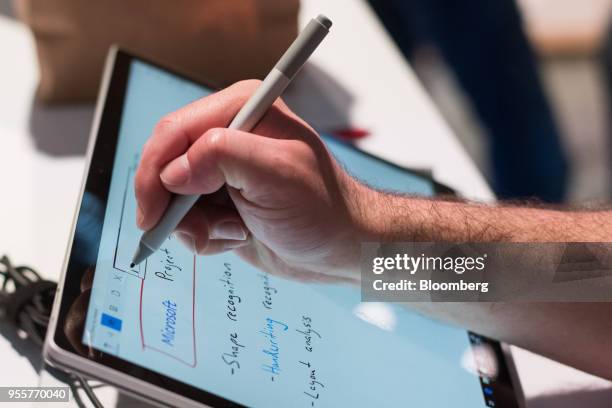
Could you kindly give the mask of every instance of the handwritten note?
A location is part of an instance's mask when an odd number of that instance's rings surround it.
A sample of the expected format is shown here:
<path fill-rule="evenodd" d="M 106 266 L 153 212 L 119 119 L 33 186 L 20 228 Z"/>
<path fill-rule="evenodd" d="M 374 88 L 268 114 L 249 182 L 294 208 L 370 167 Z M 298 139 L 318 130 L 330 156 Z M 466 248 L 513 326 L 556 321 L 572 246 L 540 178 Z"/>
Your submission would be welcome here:
<path fill-rule="evenodd" d="M 318 375 L 317 371 L 310 362 L 306 361 L 299 361 L 300 364 L 306 368 L 307 380 L 306 389 L 302 392 L 308 400 L 311 406 L 315 407 L 315 403 L 321 396 L 320 391 L 326 386 L 318 379 Z"/>
<path fill-rule="evenodd" d="M 238 306 L 242 301 L 241 297 L 237 294 L 237 290 L 233 278 L 232 271 L 232 267 L 230 263 L 224 263 L 224 267 L 223 276 L 219 279 L 223 284 L 227 292 L 227 308 L 226 317 L 233 322 L 237 322 L 238 318 Z"/>
<path fill-rule="evenodd" d="M 302 317 L 302 326 L 296 329 L 297 332 L 303 335 L 304 339 L 304 349 L 308 352 L 313 352 L 313 340 L 322 338 L 320 334 L 313 328 L 312 320 L 313 319 L 309 317 L 304 315 Z"/>
<path fill-rule="evenodd" d="M 161 266 L 157 265 L 154 267 L 155 271 L 154 273 L 156 277 L 165 280 L 169 282 L 173 282 L 175 278 L 174 277 L 176 274 L 182 272 L 183 268 L 178 264 L 175 258 L 167 248 L 161 248 L 159 251 L 162 257 L 160 258 L 159 262 Z"/>
<path fill-rule="evenodd" d="M 270 278 L 268 274 L 264 273 L 257 274 L 262 279 L 263 289 L 264 293 L 262 303 L 263 307 L 269 310 L 271 310 L 273 306 L 273 296 L 278 293 L 277 289 L 271 286 L 270 282 Z"/>
<path fill-rule="evenodd" d="M 241 343 L 238 337 L 238 333 L 234 332 L 229 334 L 230 352 L 225 352 L 220 356 L 224 362 L 230 369 L 231 375 L 234 375 L 236 371 L 240 369 L 240 364 L 239 359 L 241 350 L 245 348 L 245 345 Z"/>
<path fill-rule="evenodd" d="M 266 338 L 266 345 L 262 350 L 265 362 L 261 365 L 263 370 L 271 374 L 271 381 L 275 381 L 275 376 L 280 375 L 281 371 L 281 354 L 280 337 L 282 332 L 286 332 L 289 326 L 282 322 L 267 317 L 265 321 L 264 329 L 259 332 Z"/>

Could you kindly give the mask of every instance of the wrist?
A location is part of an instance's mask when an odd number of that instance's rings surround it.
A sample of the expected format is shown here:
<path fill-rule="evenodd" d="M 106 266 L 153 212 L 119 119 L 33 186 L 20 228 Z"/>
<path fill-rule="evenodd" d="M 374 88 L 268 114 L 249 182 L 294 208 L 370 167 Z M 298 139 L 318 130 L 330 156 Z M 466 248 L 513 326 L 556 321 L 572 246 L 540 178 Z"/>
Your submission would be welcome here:
<path fill-rule="evenodd" d="M 353 235 L 361 242 L 382 242 L 406 240 L 410 240 L 413 238 L 407 236 L 407 232 L 413 230 L 409 224 L 411 218 L 403 215 L 409 212 L 410 202 L 409 198 L 394 195 L 378 191 L 356 181 L 355 182 L 352 217 Z"/>
<path fill-rule="evenodd" d="M 458 222 L 452 219 L 456 213 L 453 208 L 458 203 L 431 200 L 426 198 L 413 197 L 381 192 L 360 184 L 359 218 L 356 222 L 356 233 L 362 242 L 424 242 L 447 241 L 451 240 L 462 241 L 464 234 Z"/>

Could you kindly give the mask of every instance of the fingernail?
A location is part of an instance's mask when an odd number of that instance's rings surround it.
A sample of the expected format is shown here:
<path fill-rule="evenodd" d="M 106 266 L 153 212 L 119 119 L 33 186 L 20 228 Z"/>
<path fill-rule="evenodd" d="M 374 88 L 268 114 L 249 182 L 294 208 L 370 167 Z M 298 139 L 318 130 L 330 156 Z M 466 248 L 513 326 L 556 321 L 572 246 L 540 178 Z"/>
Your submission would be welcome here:
<path fill-rule="evenodd" d="M 243 226 L 237 222 L 231 221 L 227 221 L 225 222 L 219 223 L 212 226 L 210 233 L 210 239 L 224 239 L 244 241 L 247 237 L 247 232 Z"/>
<path fill-rule="evenodd" d="M 172 186 L 180 186 L 185 184 L 189 181 L 191 172 L 189 162 L 186 154 L 183 155 L 175 159 L 171 162 L 165 167 L 160 175 L 161 180 L 166 184 Z"/>

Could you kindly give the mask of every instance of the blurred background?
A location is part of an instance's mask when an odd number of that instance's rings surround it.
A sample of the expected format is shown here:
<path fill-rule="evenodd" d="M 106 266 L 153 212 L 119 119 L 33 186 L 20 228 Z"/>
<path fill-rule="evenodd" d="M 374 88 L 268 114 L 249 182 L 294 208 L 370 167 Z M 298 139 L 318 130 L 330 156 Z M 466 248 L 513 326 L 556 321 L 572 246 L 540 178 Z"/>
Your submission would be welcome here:
<path fill-rule="evenodd" d="M 612 131 L 611 127 L 612 57 L 611 0 L 367 0 L 418 76 L 439 109 L 500 198 L 509 199 L 535 199 L 553 203 L 565 202 L 597 205 L 612 198 Z M 141 13 L 140 0 L 125 2 L 113 0 L 87 5 L 80 1 L 0 0 L 0 13 L 9 17 L 18 17 L 31 27 L 36 41 L 41 72 L 38 96 L 42 104 L 33 106 L 35 119 L 46 114 L 43 105 L 94 101 L 100 69 L 108 44 L 117 41 L 145 55 L 152 54 L 155 59 L 173 61 L 181 69 L 220 84 L 228 83 L 243 77 L 262 75 L 295 34 L 299 0 L 277 2 L 250 0 L 233 7 L 222 1 L 207 0 L 207 7 L 188 1 L 168 15 L 163 2 L 153 2 L 146 13 Z M 241 52 L 198 61 L 189 52 L 207 41 L 242 44 Z M 244 57 L 254 47 L 250 44 L 268 44 L 266 53 Z M 243 22 L 232 31 L 219 24 L 230 19 Z M 277 26 L 265 31 L 264 19 L 277 22 Z M 115 17 L 117 9 L 129 10 L 123 19 Z M 161 28 L 153 31 L 146 29 L 152 22 Z M 90 114 L 84 114 L 83 122 L 88 122 Z M 219 17 L 212 21 L 205 13 Z M 32 127 L 35 132 L 37 120 L 33 120 Z"/>
<path fill-rule="evenodd" d="M 611 0 L 466 0 L 458 2 L 450 0 L 370 0 L 371 4 L 415 70 L 444 116 L 500 197 L 521 199 L 533 196 L 545 201 L 595 204 L 608 200 L 612 194 L 612 131 L 610 125 L 610 107 L 612 64 L 612 32 L 610 28 Z"/>

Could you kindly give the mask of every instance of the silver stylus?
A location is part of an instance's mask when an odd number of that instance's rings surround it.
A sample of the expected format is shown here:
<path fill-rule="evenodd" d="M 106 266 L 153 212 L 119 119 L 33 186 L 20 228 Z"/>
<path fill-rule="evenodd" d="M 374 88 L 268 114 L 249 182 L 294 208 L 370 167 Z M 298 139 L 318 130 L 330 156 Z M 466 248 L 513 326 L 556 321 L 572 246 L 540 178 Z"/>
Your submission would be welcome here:
<path fill-rule="evenodd" d="M 322 14 L 310 21 L 267 76 L 255 92 L 235 117 L 228 128 L 244 131 L 251 131 L 286 88 L 328 33 L 332 23 L 330 19 Z M 139 244 L 132 261 L 131 268 L 139 264 L 156 251 L 175 229 L 179 223 L 197 201 L 201 195 L 175 195 L 162 217 L 156 226 L 142 235 Z"/>

